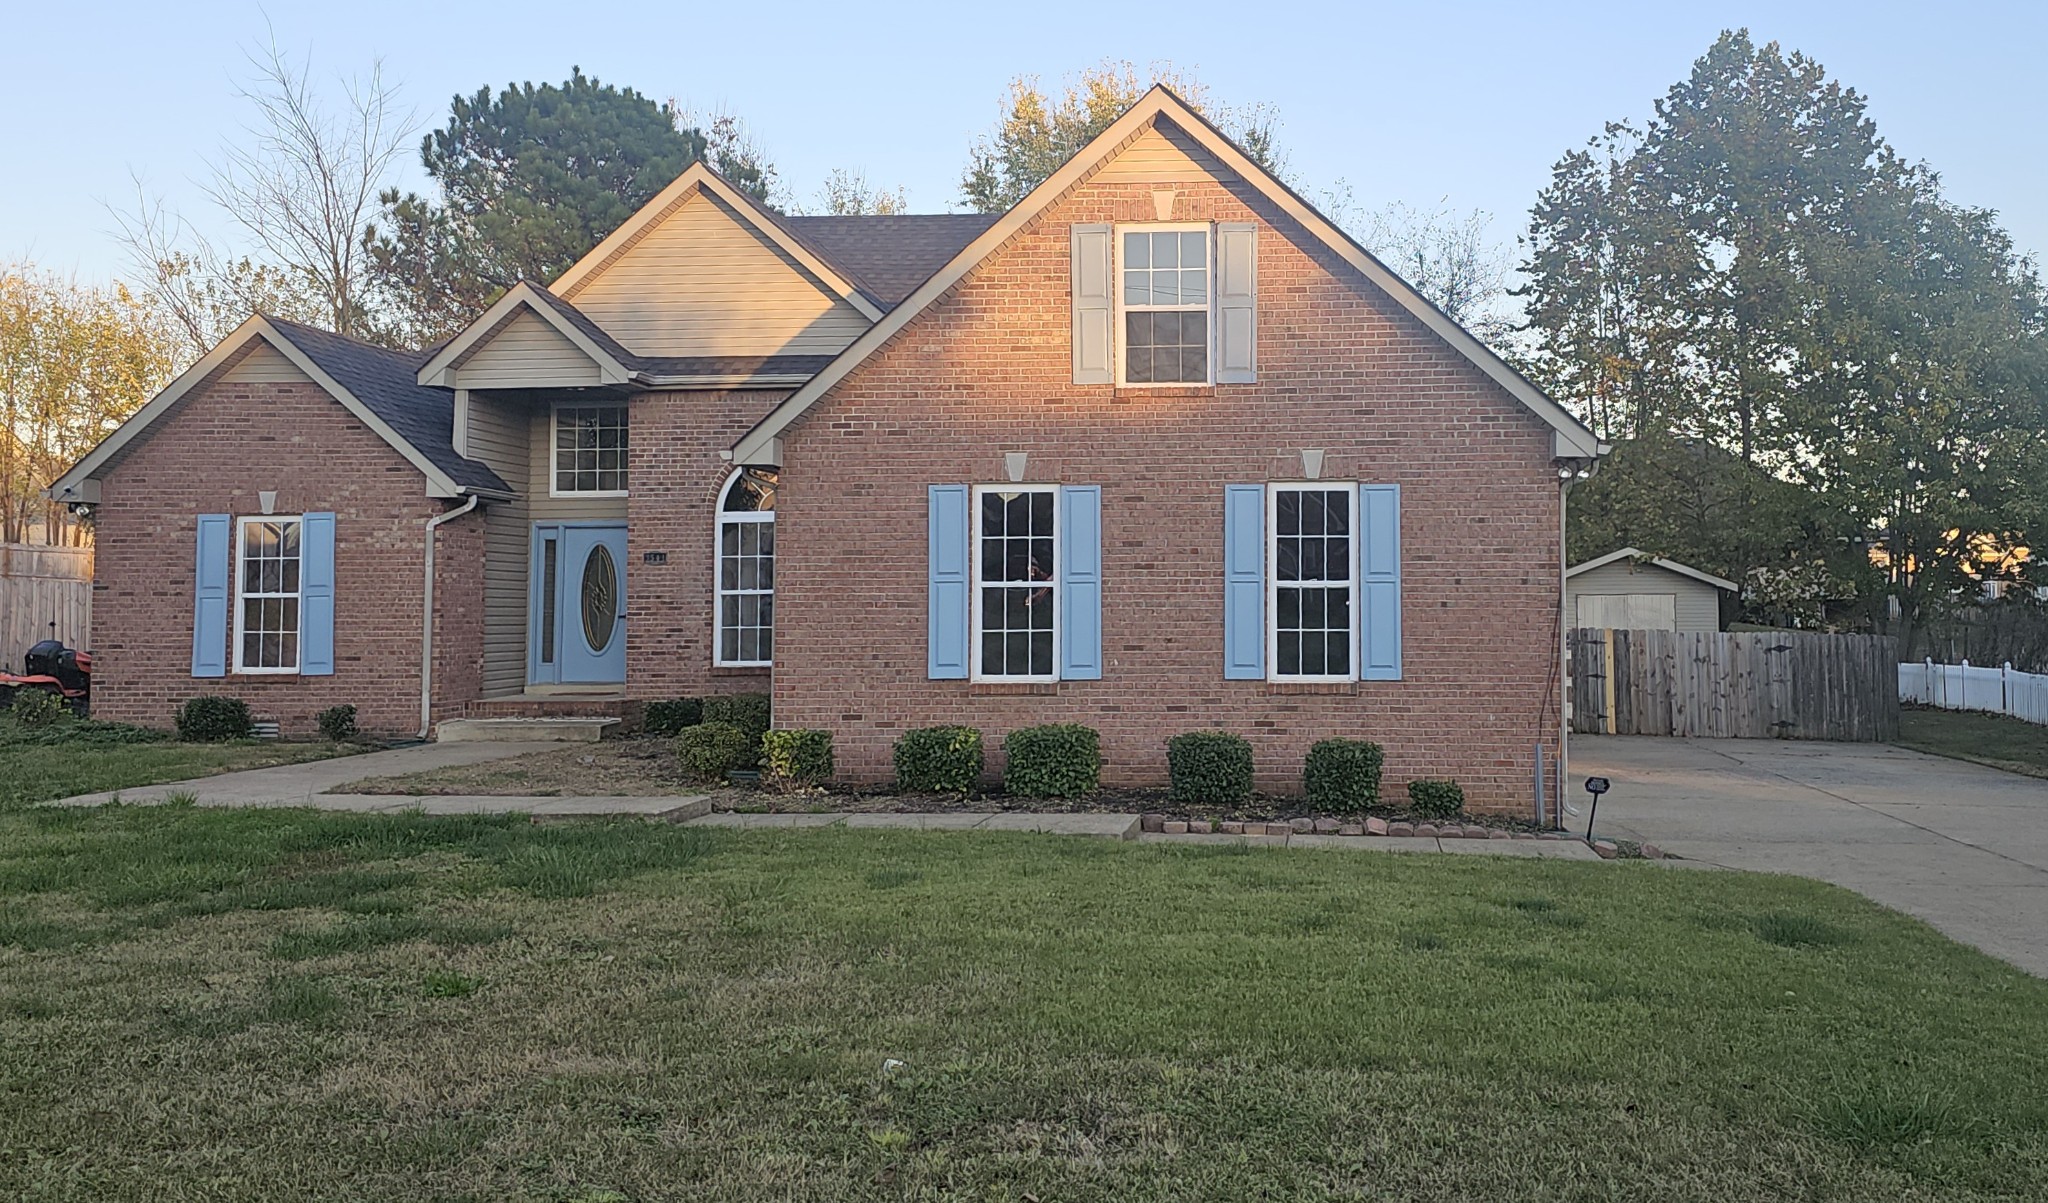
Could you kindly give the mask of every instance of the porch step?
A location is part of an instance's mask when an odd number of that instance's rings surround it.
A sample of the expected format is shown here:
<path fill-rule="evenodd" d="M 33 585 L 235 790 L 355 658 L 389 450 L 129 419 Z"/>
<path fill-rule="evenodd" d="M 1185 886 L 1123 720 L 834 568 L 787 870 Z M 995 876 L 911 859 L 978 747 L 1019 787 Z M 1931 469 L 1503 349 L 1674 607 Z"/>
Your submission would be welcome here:
<path fill-rule="evenodd" d="M 615 695 L 582 696 L 572 695 L 505 697 L 471 701 L 464 705 L 462 718 L 634 717 L 640 705 Z"/>
<path fill-rule="evenodd" d="M 609 729 L 620 726 L 621 718 L 609 716 L 571 716 L 546 717 L 466 718 L 447 720 L 436 725 L 436 742 L 501 741 L 566 742 L 598 742 Z"/>

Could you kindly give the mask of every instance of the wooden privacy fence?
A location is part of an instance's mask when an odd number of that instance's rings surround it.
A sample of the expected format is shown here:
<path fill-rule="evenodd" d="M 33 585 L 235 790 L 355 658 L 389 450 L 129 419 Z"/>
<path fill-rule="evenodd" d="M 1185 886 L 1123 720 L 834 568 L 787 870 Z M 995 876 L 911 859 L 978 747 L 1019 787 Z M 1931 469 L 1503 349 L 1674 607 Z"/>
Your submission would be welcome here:
<path fill-rule="evenodd" d="M 54 637 L 75 648 L 90 648 L 92 549 L 0 543 L 0 668 L 20 672 L 23 653 L 35 642 Z"/>
<path fill-rule="evenodd" d="M 1884 636 L 1783 632 L 1710 633 L 1586 628 L 1571 632 L 1573 732 L 1724 738 L 1769 738 L 1887 742 L 1898 735 L 1899 683 L 1895 640 Z"/>

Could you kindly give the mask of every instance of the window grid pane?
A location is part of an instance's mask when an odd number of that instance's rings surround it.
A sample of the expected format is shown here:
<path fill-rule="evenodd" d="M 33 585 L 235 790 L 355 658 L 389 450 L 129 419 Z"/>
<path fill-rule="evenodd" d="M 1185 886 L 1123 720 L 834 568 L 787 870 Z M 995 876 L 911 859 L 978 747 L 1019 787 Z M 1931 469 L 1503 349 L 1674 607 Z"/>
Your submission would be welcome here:
<path fill-rule="evenodd" d="M 625 406 L 562 406 L 555 410 L 555 489 L 556 493 L 623 492 L 627 489 L 628 412 Z"/>
<path fill-rule="evenodd" d="M 980 492 L 977 527 L 980 613 L 979 670 L 982 677 L 1051 677 L 1055 671 L 1055 583 L 1056 576 L 1055 495 L 1051 490 L 991 490 Z"/>
<path fill-rule="evenodd" d="M 1279 676 L 1342 677 L 1350 676 L 1354 620 L 1351 575 L 1353 526 L 1349 490 L 1287 489 L 1276 492 L 1274 509 L 1273 566 L 1275 577 L 1275 635 L 1276 671 Z"/>
<path fill-rule="evenodd" d="M 301 551 L 299 519 L 248 521 L 242 524 L 237 577 L 240 584 L 238 667 L 242 670 L 296 670 L 299 660 Z"/>
<path fill-rule="evenodd" d="M 773 602 L 775 545 L 774 504 L 778 478 L 776 473 L 748 469 L 732 481 L 721 500 L 717 566 L 718 612 L 717 662 L 726 665 L 766 665 L 773 661 Z"/>
<path fill-rule="evenodd" d="M 1207 383 L 1209 370 L 1208 358 L 1210 281 L 1209 236 L 1206 231 L 1126 230 L 1123 234 L 1121 279 L 1124 311 L 1124 380 L 1128 383 Z"/>

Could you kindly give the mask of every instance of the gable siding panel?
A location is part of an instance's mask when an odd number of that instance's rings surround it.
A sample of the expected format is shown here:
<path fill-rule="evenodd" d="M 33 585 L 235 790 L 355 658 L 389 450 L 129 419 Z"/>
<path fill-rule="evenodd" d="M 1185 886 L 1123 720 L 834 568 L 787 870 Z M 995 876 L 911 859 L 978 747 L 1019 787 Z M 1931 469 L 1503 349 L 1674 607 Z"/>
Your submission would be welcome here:
<path fill-rule="evenodd" d="M 267 341 L 259 338 L 252 341 L 249 350 L 238 360 L 223 370 L 216 379 L 224 383 L 311 383 L 311 378 Z"/>
<path fill-rule="evenodd" d="M 1090 182 L 1201 182 L 1219 178 L 1235 178 L 1204 149 L 1177 130 L 1155 126 L 1138 135 L 1122 152 L 1098 170 Z"/>
<path fill-rule="evenodd" d="M 455 370 L 456 387 L 471 389 L 592 386 L 601 383 L 599 368 L 591 358 L 535 313 L 522 308 Z"/>
<path fill-rule="evenodd" d="M 630 351 L 648 356 L 687 356 L 838 353 L 869 327 L 866 318 L 715 200 L 699 192 L 567 297 Z"/>

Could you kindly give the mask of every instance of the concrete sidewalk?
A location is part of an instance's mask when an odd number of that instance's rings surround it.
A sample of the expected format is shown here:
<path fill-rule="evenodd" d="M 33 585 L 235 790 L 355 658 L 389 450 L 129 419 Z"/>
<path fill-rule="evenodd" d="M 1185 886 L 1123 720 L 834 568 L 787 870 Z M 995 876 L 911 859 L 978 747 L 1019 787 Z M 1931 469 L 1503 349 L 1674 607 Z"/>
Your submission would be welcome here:
<path fill-rule="evenodd" d="M 1779 741 L 1574 736 L 1571 744 L 1574 776 L 1605 775 L 1613 786 L 1598 808 L 1597 834 L 1650 841 L 1694 861 L 1741 869 L 1798 874 L 1838 884 L 1924 920 L 1949 935 L 2041 976 L 2048 976 L 2048 781 L 1885 745 Z M 1573 803 L 1586 810 L 1586 795 L 1577 792 Z M 1572 826 L 1583 831 L 1584 814 Z"/>
<path fill-rule="evenodd" d="M 217 807 L 307 807 L 341 810 L 400 809 L 425 798 L 360 795 L 329 795 L 326 791 L 363 778 L 398 775 L 472 765 L 538 751 L 559 750 L 559 743 L 502 742 L 498 743 L 431 743 L 267 768 L 225 773 L 198 779 L 75 796 L 48 803 L 63 806 L 94 806 L 116 801 L 132 804 L 159 804 L 172 795 L 190 795 L 198 805 Z"/>
<path fill-rule="evenodd" d="M 860 829 L 1033 832 L 1196 846 L 1233 844 L 1385 852 L 1433 852 L 1598 861 L 1592 849 L 1580 842 L 1485 840 L 1295 834 L 1265 836 L 1143 833 L 1139 814 L 990 812 L 891 813 L 873 812 L 712 813 L 709 796 L 556 796 L 348 794 L 325 792 L 363 778 L 395 776 L 480 763 L 561 748 L 562 744 L 482 741 L 428 744 L 63 799 L 49 805 L 160 804 L 173 796 L 186 795 L 205 807 L 304 808 L 354 813 L 527 814 L 539 820 L 630 817 L 744 830 L 837 827 Z"/>

